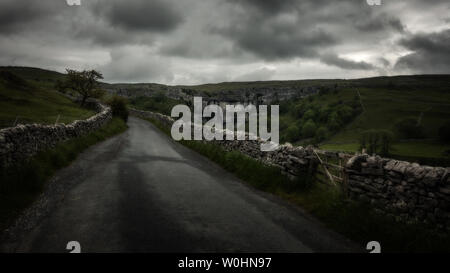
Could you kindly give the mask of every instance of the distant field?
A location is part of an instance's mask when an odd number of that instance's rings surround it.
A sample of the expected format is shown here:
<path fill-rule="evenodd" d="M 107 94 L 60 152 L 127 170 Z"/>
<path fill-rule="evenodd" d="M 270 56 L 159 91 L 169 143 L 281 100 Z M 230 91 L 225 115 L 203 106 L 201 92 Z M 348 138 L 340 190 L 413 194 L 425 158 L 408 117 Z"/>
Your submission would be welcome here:
<path fill-rule="evenodd" d="M 345 90 L 339 95 L 343 97 L 356 95 L 356 90 L 360 92 L 365 111 L 349 124 L 344 127 L 340 132 L 329 139 L 329 142 L 346 143 L 356 142 L 361 132 L 368 129 L 386 129 L 394 131 L 394 124 L 403 118 L 408 117 L 413 117 L 418 119 L 422 115 L 421 125 L 424 126 L 427 138 L 436 138 L 439 127 L 450 118 L 450 90 L 446 92 L 430 90 L 395 90 L 381 89 L 360 88 L 355 89 Z"/>
<path fill-rule="evenodd" d="M 47 78 L 56 77 L 60 73 L 37 70 L 38 74 L 34 74 L 28 70 L 21 71 L 18 69 L 12 69 L 13 73 L 20 75 L 20 78 L 26 79 L 26 83 L 11 83 L 9 79 L 5 79 L 5 74 L 0 79 L 0 128 L 13 126 L 17 118 L 17 123 L 34 123 L 53 124 L 59 118 L 59 123 L 69 123 L 78 119 L 84 119 L 94 114 L 94 112 L 80 107 L 69 99 L 63 96 L 52 88 L 52 82 L 47 81 Z"/>
<path fill-rule="evenodd" d="M 362 132 L 371 129 L 384 129 L 396 132 L 395 124 L 404 118 L 411 117 L 419 120 L 421 116 L 421 124 L 424 128 L 425 135 L 424 139 L 404 141 L 400 139 L 396 140 L 391 153 L 393 156 L 417 158 L 449 158 L 444 152 L 450 150 L 450 144 L 441 143 L 438 139 L 438 130 L 444 123 L 450 119 L 450 92 L 440 91 L 436 91 L 432 89 L 424 90 L 390 90 L 383 88 L 354 88 L 341 91 L 339 95 L 340 99 L 345 99 L 355 95 L 357 89 L 360 93 L 365 110 L 351 122 L 347 124 L 339 131 L 335 134 L 331 136 L 320 145 L 321 148 L 327 150 L 334 150 L 356 152 L 359 148 L 359 139 Z M 323 98 L 321 103 L 326 103 L 331 98 Z"/>

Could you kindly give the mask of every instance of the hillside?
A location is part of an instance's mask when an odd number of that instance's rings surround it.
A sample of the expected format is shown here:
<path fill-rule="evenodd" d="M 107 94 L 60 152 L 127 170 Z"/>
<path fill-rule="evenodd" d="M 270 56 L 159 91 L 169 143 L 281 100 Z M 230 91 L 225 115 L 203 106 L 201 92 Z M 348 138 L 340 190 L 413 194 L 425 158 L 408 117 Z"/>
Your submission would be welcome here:
<path fill-rule="evenodd" d="M 92 111 L 80 107 L 76 104 L 53 89 L 55 81 L 65 76 L 59 73 L 35 68 L 0 67 L 0 128 L 8 127 L 12 126 L 16 123 L 35 123 L 53 124 L 59 118 L 59 123 L 69 123 L 77 119 L 83 119 L 93 115 Z"/>
<path fill-rule="evenodd" d="M 235 82 L 189 86 L 171 86 L 153 83 L 115 84 L 103 83 L 102 87 L 110 92 L 129 97 L 133 106 L 141 109 L 161 112 L 168 114 L 173 105 L 191 100 L 193 96 L 202 96 L 206 100 L 232 103 L 239 102 L 256 102 L 268 104 L 280 104 L 280 128 L 281 140 L 300 145 L 316 144 L 325 149 L 354 152 L 359 150 L 359 140 L 363 132 L 370 129 L 391 131 L 395 136 L 392 156 L 424 162 L 422 158 L 435 159 L 448 159 L 448 152 L 450 145 L 439 140 L 438 130 L 450 119 L 450 75 L 412 75 L 408 76 L 380 77 L 347 80 L 337 79 L 282 81 Z M 64 79 L 64 74 L 36 68 L 14 67 L 2 67 L 0 71 L 12 72 L 38 88 L 33 88 L 19 91 L 20 88 L 8 86 L 3 79 L 1 83 L 2 108 L 0 118 L 3 127 L 8 126 L 14 121 L 17 115 L 22 116 L 22 121 L 54 122 L 58 114 L 62 112 L 61 121 L 66 122 L 89 114 L 55 92 L 53 87 L 57 80 Z M 398 133 L 397 124 L 408 118 L 419 122 L 423 134 L 418 138 L 404 137 Z M 36 107 L 24 107 L 20 100 L 32 101 Z"/>
<path fill-rule="evenodd" d="M 380 77 L 349 80 L 317 80 L 251 82 L 208 84 L 197 86 L 183 86 L 192 95 L 206 96 L 207 100 L 225 101 L 230 103 L 251 101 L 260 98 L 253 96 L 259 93 L 265 95 L 260 102 L 270 104 L 280 104 L 280 133 L 282 142 L 289 142 L 299 145 L 317 144 L 324 149 L 353 152 L 359 151 L 361 134 L 369 130 L 388 130 L 394 137 L 389 156 L 432 165 L 448 165 L 450 145 L 439 140 L 439 131 L 450 119 L 450 75 L 414 75 L 410 76 Z M 132 99 L 134 106 L 145 110 L 158 111 L 168 113 L 167 108 L 160 105 L 153 93 L 152 98 L 140 97 Z M 423 133 L 420 137 L 405 136 L 398 132 L 398 125 L 406 122 L 413 119 Z M 175 102 L 171 99 L 168 107 Z M 305 90 L 313 90 L 306 94 Z"/>
<path fill-rule="evenodd" d="M 365 87 L 349 87 L 338 89 L 337 91 L 311 97 L 306 100 L 296 100 L 282 103 L 280 107 L 286 111 L 281 114 L 280 126 L 281 132 L 287 141 L 303 144 L 319 142 L 322 149 L 355 152 L 360 149 L 359 141 L 362 133 L 370 129 L 381 130 L 387 130 L 393 133 L 395 137 L 391 156 L 406 159 L 417 160 L 429 164 L 434 164 L 421 158 L 448 158 L 446 151 L 450 150 L 450 145 L 439 140 L 439 129 L 450 120 L 450 91 L 445 91 L 439 86 L 421 89 L 416 87 L 403 88 Z M 402 124 L 407 118 L 419 123 L 423 134 L 419 137 L 405 137 L 398 132 L 397 124 Z M 315 123 L 315 134 L 308 136 L 303 136 L 301 131 L 302 127 L 309 119 Z M 294 139 L 286 139 L 286 134 L 294 134 L 288 130 L 292 124 L 298 124 Z M 314 142 L 310 139 L 317 136 L 319 128 L 325 128 L 325 136 Z M 337 118 L 338 130 L 332 130 L 336 126 L 330 118 L 334 113 Z M 310 116 L 305 119 L 306 115 Z"/>

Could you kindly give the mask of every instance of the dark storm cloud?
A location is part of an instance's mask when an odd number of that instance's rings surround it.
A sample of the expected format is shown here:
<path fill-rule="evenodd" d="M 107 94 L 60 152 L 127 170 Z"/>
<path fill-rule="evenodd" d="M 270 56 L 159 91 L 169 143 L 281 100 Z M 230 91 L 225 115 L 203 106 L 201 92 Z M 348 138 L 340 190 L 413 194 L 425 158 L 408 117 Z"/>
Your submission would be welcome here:
<path fill-rule="evenodd" d="M 395 66 L 398 69 L 407 69 L 413 71 L 425 73 L 449 73 L 450 69 L 450 29 L 448 29 L 435 33 L 420 33 L 407 38 L 405 38 L 400 41 L 400 45 L 414 52 L 400 58 L 397 62 Z"/>
<path fill-rule="evenodd" d="M 12 0 L 2 0 L 0 3 L 0 33 L 7 34 L 15 33 L 21 31 L 25 28 L 29 27 L 29 24 L 40 19 L 44 19 L 56 14 L 58 9 L 66 4 L 61 1 L 56 2 L 51 0 L 34 1 Z"/>
<path fill-rule="evenodd" d="M 291 8 L 295 6 L 296 2 L 295 0 L 241 0 L 228 0 L 228 2 L 242 5 L 248 7 L 253 7 L 258 9 L 268 14 L 275 14 L 281 11 L 283 11 Z"/>
<path fill-rule="evenodd" d="M 134 0 L 120 1 L 116 0 L 110 1 L 101 1 L 95 10 L 97 14 L 103 16 L 114 26 L 118 26 L 128 30 L 158 31 L 163 32 L 169 31 L 175 29 L 183 20 L 182 15 L 166 1 L 160 0 L 155 0 L 151 1 L 145 0 Z"/>
<path fill-rule="evenodd" d="M 218 34 L 233 42 L 236 47 L 267 61 L 293 58 L 297 57 L 304 58 L 317 58 L 324 52 L 330 52 L 336 46 L 354 43 L 354 37 L 361 37 L 358 43 L 371 45 L 382 37 L 388 37 L 395 33 L 405 33 L 405 27 L 400 19 L 369 7 L 364 0 L 358 3 L 353 0 L 334 1 L 314 0 L 299 1 L 251 0 L 228 0 L 227 2 L 236 7 L 228 25 L 215 26 L 210 28 L 211 33 Z M 328 65 L 332 62 L 336 65 L 340 64 L 350 68 L 370 69 L 375 67 L 364 63 L 347 63 L 343 60 L 332 59 L 327 55 Z"/>
<path fill-rule="evenodd" d="M 322 56 L 321 56 L 320 60 L 324 63 L 328 65 L 336 66 L 343 69 L 354 70 L 368 70 L 376 68 L 373 65 L 366 62 L 360 61 L 362 62 L 357 62 L 340 58 L 339 56 L 332 54 L 326 54 Z"/>
<path fill-rule="evenodd" d="M 386 30 L 390 29 L 394 30 L 398 32 L 403 32 L 405 31 L 405 27 L 401 21 L 397 18 L 392 17 L 385 14 L 380 15 L 369 19 L 365 18 L 361 18 L 364 20 L 358 21 L 355 24 L 355 26 L 358 30 L 371 32 L 378 31 Z"/>
<path fill-rule="evenodd" d="M 314 57 L 318 55 L 318 50 L 323 47 L 327 47 L 336 43 L 337 39 L 334 35 L 319 26 L 311 25 L 307 25 L 306 16 L 301 15 L 298 10 L 293 8 L 295 3 L 300 3 L 293 1 L 245 1 L 229 0 L 230 3 L 241 5 L 237 12 L 233 14 L 229 24 L 224 26 L 216 26 L 210 28 L 210 33 L 220 35 L 233 42 L 235 46 L 265 60 L 270 60 L 285 59 L 295 57 Z M 253 6 L 257 8 L 251 9 L 247 6 Z"/>
<path fill-rule="evenodd" d="M 64 67 L 101 69 L 109 81 L 158 81 L 168 83 L 196 83 L 208 81 L 238 80 L 289 79 L 300 77 L 359 77 L 403 73 L 411 71 L 425 73 L 450 73 L 448 48 L 449 40 L 449 24 L 450 4 L 449 0 L 411 0 L 383 1 L 383 5 L 376 7 L 368 6 L 365 0 L 178 0 L 81 0 L 81 6 L 68 6 L 65 0 L 0 0 L 0 65 L 25 65 L 40 66 L 64 71 Z"/>
<path fill-rule="evenodd" d="M 313 57 L 318 55 L 317 51 L 321 46 L 325 47 L 336 42 L 336 38 L 330 34 L 321 29 L 298 32 L 296 28 L 292 33 L 293 26 L 281 28 L 279 25 L 273 24 L 252 31 L 247 28 L 232 27 L 225 29 L 217 29 L 215 32 L 233 40 L 240 48 L 255 54 L 259 57 L 268 60 L 284 59 L 294 57 Z"/>
<path fill-rule="evenodd" d="M 387 59 L 383 57 L 379 57 L 378 59 L 377 57 L 377 61 L 381 63 L 383 67 L 387 67 L 390 66 L 391 63 Z"/>

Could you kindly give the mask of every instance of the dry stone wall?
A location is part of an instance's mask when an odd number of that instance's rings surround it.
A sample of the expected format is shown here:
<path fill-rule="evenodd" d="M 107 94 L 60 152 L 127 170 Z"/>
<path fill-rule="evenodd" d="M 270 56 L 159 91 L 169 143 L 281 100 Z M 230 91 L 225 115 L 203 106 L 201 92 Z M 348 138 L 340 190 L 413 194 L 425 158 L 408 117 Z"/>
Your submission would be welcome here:
<path fill-rule="evenodd" d="M 63 124 L 50 125 L 34 124 L 19 125 L 14 127 L 1 129 L 0 132 L 0 169 L 5 169 L 9 167 L 14 166 L 30 158 L 38 152 L 45 149 L 50 148 L 61 142 L 77 137 L 85 135 L 93 131 L 98 129 L 107 123 L 112 117 L 112 112 L 110 108 L 100 103 L 91 101 L 89 104 L 96 109 L 97 114 L 85 120 L 77 120 L 67 125 Z"/>
<path fill-rule="evenodd" d="M 441 229 L 450 230 L 450 168 L 422 166 L 418 164 L 363 154 L 354 156 L 349 159 L 344 169 L 344 175 L 346 179 L 345 187 L 349 197 L 354 200 L 370 203 L 378 212 L 391 216 L 400 221 L 430 224 Z M 257 141 L 214 141 L 229 151 L 236 150 L 268 164 L 280 167 L 284 173 L 292 178 L 302 175 L 306 172 L 315 172 L 318 163 L 312 148 L 293 147 L 289 145 L 283 145 L 275 152 L 260 152 L 260 140 Z M 142 117 L 153 118 L 170 128 L 174 120 L 170 117 L 161 114 L 143 111 L 131 110 L 131 114 Z"/>
<path fill-rule="evenodd" d="M 380 156 L 358 155 L 347 161 L 346 171 L 348 178 L 348 188 L 349 196 L 354 199 L 369 203 L 380 212 L 404 221 L 411 222 L 417 222 L 431 224 L 439 228 L 450 230 L 450 168 L 422 166 L 420 164 L 378 157 Z"/>
<path fill-rule="evenodd" d="M 240 141 L 236 140 L 231 141 L 223 140 L 224 141 L 214 140 L 213 142 L 222 146 L 225 150 L 230 151 L 236 150 L 268 165 L 279 167 L 283 173 L 292 179 L 302 176 L 306 173 L 313 173 L 317 165 L 318 161 L 312 148 L 294 147 L 291 145 L 280 145 L 278 150 L 271 152 L 262 152 L 260 146 L 263 141 L 259 139 L 257 140 Z M 174 121 L 171 117 L 157 113 L 132 109 L 130 109 L 130 114 L 140 117 L 153 119 L 170 128 Z"/>

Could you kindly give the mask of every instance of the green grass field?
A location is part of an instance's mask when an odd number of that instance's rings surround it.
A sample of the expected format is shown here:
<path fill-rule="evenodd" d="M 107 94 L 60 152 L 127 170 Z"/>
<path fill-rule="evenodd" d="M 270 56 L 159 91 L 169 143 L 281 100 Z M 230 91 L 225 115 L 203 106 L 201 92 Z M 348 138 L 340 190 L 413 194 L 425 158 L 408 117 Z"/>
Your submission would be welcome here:
<path fill-rule="evenodd" d="M 26 81 L 22 83 L 17 83 L 13 82 L 4 75 L 0 77 L 0 128 L 10 127 L 17 123 L 33 123 L 54 124 L 57 120 L 59 115 L 59 123 L 69 123 L 78 119 L 84 119 L 94 114 L 94 112 L 80 107 L 69 99 L 53 89 L 53 84 L 47 80 L 55 78 L 55 72 L 48 72 L 37 70 L 39 73 L 32 76 L 30 69 L 12 69 L 0 68 L 0 71 L 7 71 L 12 72 Z"/>
<path fill-rule="evenodd" d="M 348 143 L 357 142 L 360 132 L 369 129 L 387 129 L 395 132 L 394 124 L 403 118 L 408 117 L 414 117 L 418 119 L 422 115 L 421 125 L 425 128 L 426 138 L 437 139 L 438 128 L 446 121 L 450 119 L 450 90 L 448 92 L 429 90 L 395 90 L 368 88 L 343 89 L 338 96 L 342 98 L 356 95 L 356 89 L 360 92 L 365 111 L 349 124 L 344 127 L 340 132 L 329 139 L 329 142 L 344 143 Z"/>
<path fill-rule="evenodd" d="M 339 132 L 331 136 L 320 145 L 321 149 L 330 150 L 354 152 L 359 151 L 359 139 L 362 132 L 371 129 L 382 129 L 389 130 L 396 133 L 395 124 L 402 119 L 410 117 L 421 119 L 421 125 L 423 126 L 425 135 L 423 139 L 402 140 L 398 136 L 395 140 L 391 153 L 392 157 L 403 157 L 412 159 L 429 158 L 435 158 L 437 159 L 448 158 L 446 151 L 450 150 L 450 144 L 441 142 L 438 138 L 438 131 L 441 126 L 450 119 L 450 92 L 429 90 L 394 90 L 371 88 L 360 88 L 359 90 L 364 107 L 364 111 L 352 121 L 344 126 Z M 341 90 L 337 98 L 344 99 L 348 99 L 357 92 L 354 88 Z M 323 98 L 321 103 L 329 103 L 330 98 Z"/>

